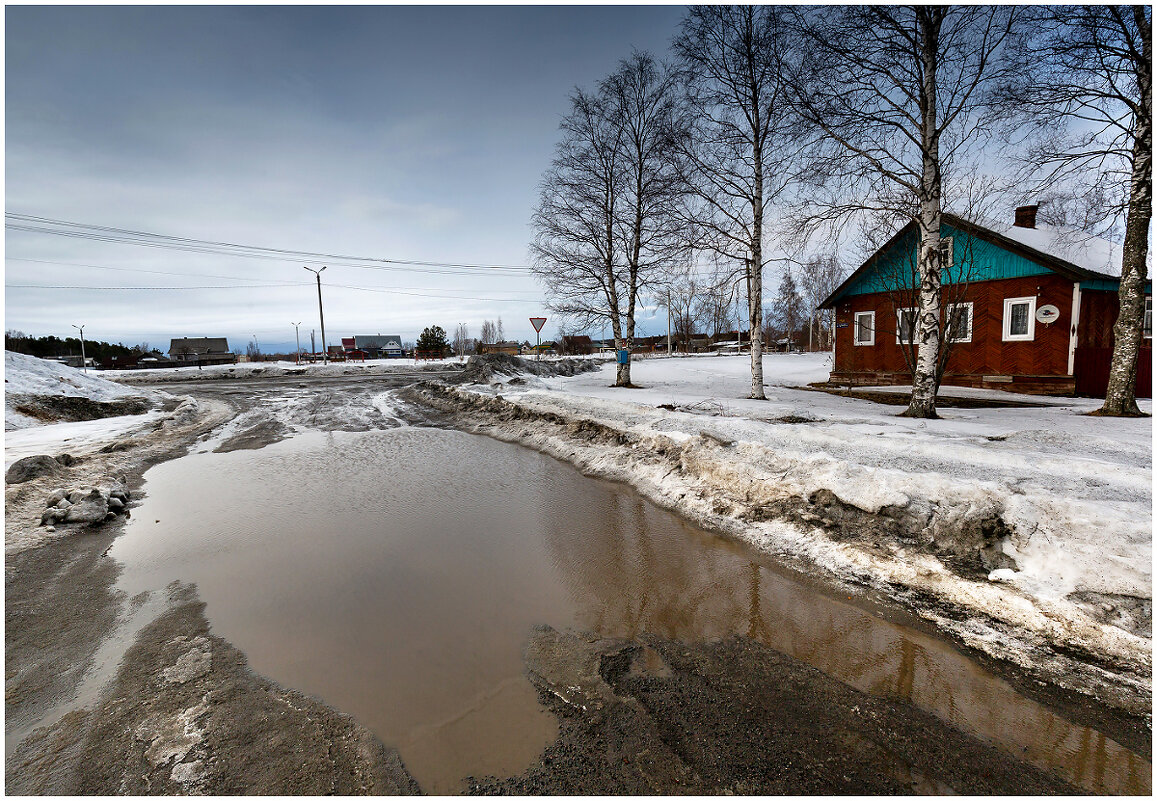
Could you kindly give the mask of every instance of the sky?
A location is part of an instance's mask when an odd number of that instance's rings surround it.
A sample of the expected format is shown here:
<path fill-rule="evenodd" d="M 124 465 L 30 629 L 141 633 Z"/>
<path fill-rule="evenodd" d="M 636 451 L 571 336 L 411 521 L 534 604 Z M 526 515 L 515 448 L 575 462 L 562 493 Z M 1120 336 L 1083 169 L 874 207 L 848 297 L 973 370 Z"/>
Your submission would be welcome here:
<path fill-rule="evenodd" d="M 255 341 L 264 352 L 293 349 L 297 322 L 304 342 L 320 328 L 316 279 L 302 267 L 321 269 L 327 341 L 357 334 L 399 334 L 408 341 L 435 323 L 450 333 L 461 322 L 477 337 L 482 321 L 501 317 L 508 338 L 535 340 L 528 317 L 546 315 L 544 294 L 528 270 L 531 216 L 541 175 L 550 162 L 572 89 L 594 85 L 637 47 L 665 58 L 684 11 L 681 6 L 537 7 L 5 7 L 5 327 L 34 335 L 75 336 L 73 325 L 85 325 L 85 338 L 166 348 L 174 336 L 227 336 L 232 349 Z M 236 247 L 155 247 L 159 239 L 101 231 L 95 227 L 322 255 L 305 259 L 261 251 L 262 258 L 239 258 Z M 667 332 L 664 311 L 641 321 L 642 335 Z M 558 321 L 548 319 L 543 336 L 554 336 Z"/>

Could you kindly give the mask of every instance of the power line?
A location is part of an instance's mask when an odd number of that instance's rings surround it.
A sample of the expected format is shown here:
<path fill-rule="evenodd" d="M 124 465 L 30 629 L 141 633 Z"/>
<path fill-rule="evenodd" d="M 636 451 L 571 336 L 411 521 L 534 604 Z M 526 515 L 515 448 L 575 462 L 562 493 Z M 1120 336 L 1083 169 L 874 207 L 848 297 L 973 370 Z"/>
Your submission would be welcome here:
<path fill-rule="evenodd" d="M 352 262 L 343 266 L 376 267 L 380 269 L 434 268 L 525 272 L 532 268 L 526 265 L 480 264 L 397 259 L 317 252 L 242 244 L 224 241 L 196 239 L 36 216 L 6 211 L 6 228 L 11 230 L 141 246 L 251 258 L 279 259 L 289 261 L 314 263 L 318 260 Z"/>
<path fill-rule="evenodd" d="M 100 291 L 127 290 L 137 291 L 142 290 L 167 291 L 196 290 L 273 288 L 284 288 L 308 286 L 305 282 L 291 285 L 278 284 L 225 285 L 205 286 L 185 286 L 167 287 L 145 286 L 106 286 L 53 285 L 15 284 L 5 284 L 5 289 L 53 289 Z"/>
<path fill-rule="evenodd" d="M 173 291 L 196 290 L 275 288 L 281 289 L 311 286 L 309 282 L 292 283 L 200 286 L 173 286 L 169 287 L 151 286 L 110 286 L 106 285 L 94 286 L 27 284 L 5 284 L 5 289 L 75 290 L 100 291 L 128 290 L 133 291 Z M 451 301 L 471 301 L 493 303 L 516 303 L 541 305 L 541 299 L 492 298 L 438 295 L 385 288 L 375 288 L 327 283 L 325 287 L 357 291 L 401 295 Z"/>
<path fill-rule="evenodd" d="M 125 272 L 133 272 L 180 277 L 190 277 L 217 278 L 229 280 L 240 280 L 237 276 L 199 273 L 185 273 L 137 268 L 122 267 L 84 263 L 66 262 L 50 260 L 19 257 L 5 257 L 5 261 L 13 261 L 97 269 Z M 522 294 L 533 294 L 541 296 L 541 290 L 504 290 L 504 292 Z M 300 282 L 283 279 L 265 279 L 271 282 L 275 282 L 288 285 L 299 286 Z M 428 287 L 386 287 L 382 290 L 420 290 L 429 289 Z M 448 288 L 444 291 L 472 291 Z"/>

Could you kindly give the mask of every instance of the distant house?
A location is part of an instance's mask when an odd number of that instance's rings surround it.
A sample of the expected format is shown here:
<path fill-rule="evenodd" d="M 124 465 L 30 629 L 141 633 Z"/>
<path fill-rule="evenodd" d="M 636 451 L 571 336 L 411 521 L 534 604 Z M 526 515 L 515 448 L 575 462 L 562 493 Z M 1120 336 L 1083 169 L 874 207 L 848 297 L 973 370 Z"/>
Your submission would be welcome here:
<path fill-rule="evenodd" d="M 363 351 L 368 358 L 404 358 L 405 356 L 400 335 L 356 335 L 352 337 L 342 339 L 343 348 L 347 351 Z"/>
<path fill-rule="evenodd" d="M 582 335 L 564 335 L 561 339 L 561 353 L 569 355 L 591 355 L 594 351 L 593 343 L 590 336 Z"/>
<path fill-rule="evenodd" d="M 498 353 L 515 356 L 520 354 L 521 349 L 518 343 L 514 341 L 502 341 L 495 343 L 477 343 L 476 350 L 478 354 L 491 354 Z"/>
<path fill-rule="evenodd" d="M 180 366 L 195 365 L 232 364 L 237 362 L 237 356 L 229 351 L 227 338 L 200 337 L 196 338 L 185 337 L 178 339 L 171 339 L 169 351 L 170 359 Z"/>
<path fill-rule="evenodd" d="M 732 330 L 721 332 L 709 338 L 707 345 L 702 349 L 725 354 L 737 354 L 745 351 L 750 352 L 751 346 L 749 332 Z M 765 344 L 765 350 L 769 348 Z"/>
<path fill-rule="evenodd" d="M 1115 244 L 1077 231 L 1036 223 L 1036 205 L 1017 208 L 1014 225 L 980 224 L 945 213 L 941 231 L 947 265 L 943 280 L 951 342 L 943 384 L 995 388 L 1042 394 L 1075 394 L 1104 397 L 1118 307 L 1121 248 Z M 904 348 L 913 349 L 916 293 L 900 287 L 894 276 L 912 275 L 918 236 L 915 223 L 909 223 L 864 263 L 819 306 L 835 309 L 836 331 L 832 382 L 857 385 L 908 384 L 912 378 Z M 1138 365 L 1137 397 L 1151 397 L 1152 333 L 1151 281 L 1146 284 L 1145 338 Z"/>
<path fill-rule="evenodd" d="M 499 343 L 502 344 L 508 344 L 517 346 L 523 355 L 554 355 L 556 352 L 556 343 L 553 341 L 547 341 L 534 345 L 530 345 L 527 341 L 520 346 L 515 343 Z"/>

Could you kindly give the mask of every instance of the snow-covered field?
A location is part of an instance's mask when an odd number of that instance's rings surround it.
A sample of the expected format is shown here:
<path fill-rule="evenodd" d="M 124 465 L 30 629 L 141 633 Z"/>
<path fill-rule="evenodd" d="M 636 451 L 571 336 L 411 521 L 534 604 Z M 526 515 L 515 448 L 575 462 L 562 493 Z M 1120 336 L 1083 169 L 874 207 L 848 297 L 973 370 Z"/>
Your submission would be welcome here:
<path fill-rule="evenodd" d="M 640 389 L 613 389 L 614 365 L 579 376 L 529 380 L 525 385 L 485 388 L 521 405 L 560 410 L 621 430 L 685 441 L 706 432 L 724 441 L 734 441 L 734 451 L 757 476 L 772 476 L 779 486 L 804 499 L 822 488 L 861 510 L 899 509 L 941 531 L 970 519 L 999 518 L 1011 532 L 1002 547 L 1017 567 L 993 570 L 988 577 L 993 586 L 1003 582 L 1045 607 L 1078 593 L 1152 599 L 1152 420 L 1090 417 L 1083 413 L 1099 408 L 1100 400 L 1049 399 L 984 390 L 946 388 L 943 394 L 1042 403 L 1042 408 L 941 409 L 941 420 L 916 420 L 897 416 L 902 408 L 805 389 L 807 383 L 827 379 L 831 357 L 824 354 L 771 354 L 764 361 L 767 401 L 750 401 L 749 357 L 682 357 L 633 360 L 632 380 Z M 836 571 L 866 569 L 906 585 L 915 573 L 943 573 L 925 556 L 877 561 L 850 547 L 806 532 L 778 530 L 772 542 L 766 539 L 772 527 L 756 525 L 747 530 L 752 541 L 778 550 L 794 537 L 792 547 Z M 986 596 L 983 585 L 962 581 L 955 591 L 973 595 L 972 604 L 1008 603 L 1004 595 Z M 1152 413 L 1152 401 L 1144 400 L 1142 410 Z M 946 574 L 942 590 L 952 583 Z"/>

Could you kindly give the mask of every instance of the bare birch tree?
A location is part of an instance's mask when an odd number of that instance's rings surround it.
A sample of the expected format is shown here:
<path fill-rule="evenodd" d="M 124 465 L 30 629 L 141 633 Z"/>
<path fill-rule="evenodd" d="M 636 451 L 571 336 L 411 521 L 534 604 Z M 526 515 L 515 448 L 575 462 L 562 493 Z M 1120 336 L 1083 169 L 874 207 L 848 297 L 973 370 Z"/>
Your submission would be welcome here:
<path fill-rule="evenodd" d="M 817 344 L 822 351 L 830 349 L 834 340 L 834 309 L 819 309 L 820 304 L 835 291 L 847 276 L 847 270 L 835 255 L 827 254 L 804 260 L 799 266 L 801 294 L 813 328 L 817 326 L 822 333 Z"/>
<path fill-rule="evenodd" d="M 571 97 L 571 111 L 561 124 L 563 135 L 552 164 L 542 180 L 539 205 L 533 217 L 535 273 L 550 296 L 550 307 L 580 328 L 598 328 L 609 321 L 618 350 L 628 352 L 628 361 L 617 368 L 616 386 L 631 386 L 629 354 L 633 346 L 640 294 L 657 280 L 684 246 L 681 224 L 674 208 L 681 195 L 680 174 L 675 162 L 678 118 L 674 77 L 648 54 L 636 52 L 591 93 L 578 89 Z"/>
<path fill-rule="evenodd" d="M 781 194 L 789 183 L 789 172 L 782 166 L 788 151 L 787 136 L 792 118 L 786 113 L 784 67 L 790 40 L 782 6 L 692 6 L 673 45 L 682 66 L 687 97 L 694 114 L 691 136 L 686 143 L 688 186 L 696 199 L 694 221 L 703 235 L 701 245 L 712 249 L 736 265 L 733 274 L 746 278 L 751 355 L 751 398 L 765 399 L 762 358 L 763 270 L 767 261 L 764 249 L 766 230 L 765 216 L 769 202 Z"/>
<path fill-rule="evenodd" d="M 983 122 L 989 86 L 1006 78 L 1009 61 L 1002 56 L 1023 12 L 1011 6 L 865 6 L 801 12 L 797 15 L 806 46 L 793 82 L 793 101 L 799 111 L 822 135 L 805 176 L 826 192 L 811 205 L 815 220 L 831 220 L 866 212 L 917 222 L 919 234 L 917 263 L 920 285 L 916 336 L 918 345 L 911 400 L 905 416 L 935 418 L 944 321 L 941 314 L 941 275 L 945 256 L 941 244 L 941 215 L 945 204 L 945 177 L 988 132 Z"/>
<path fill-rule="evenodd" d="M 499 341 L 495 324 L 489 320 L 484 320 L 481 326 L 479 341 L 484 344 L 494 344 Z"/>
<path fill-rule="evenodd" d="M 1081 196 L 1107 200 L 1101 204 L 1083 204 L 1085 229 L 1125 219 L 1118 315 L 1114 328 L 1114 346 L 1106 399 L 1100 415 L 1141 415 L 1135 399 L 1138 354 L 1143 334 L 1144 286 L 1147 279 L 1148 239 L 1152 214 L 1152 16 L 1150 6 L 1107 6 L 1043 7 L 1032 10 L 1036 35 L 1018 47 L 1019 67 L 1002 89 L 1001 96 L 1015 123 L 1029 123 L 1039 135 L 1027 155 L 1039 168 L 1039 187 L 1051 187 L 1058 179 L 1075 177 L 1082 186 Z M 1100 205 L 1104 213 L 1089 217 L 1088 209 Z"/>

